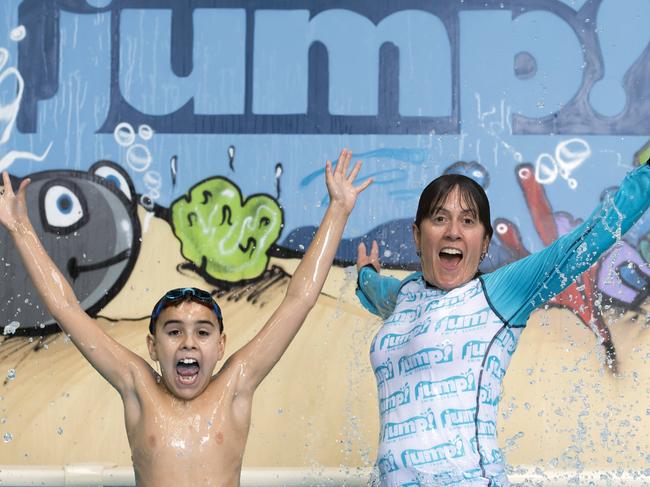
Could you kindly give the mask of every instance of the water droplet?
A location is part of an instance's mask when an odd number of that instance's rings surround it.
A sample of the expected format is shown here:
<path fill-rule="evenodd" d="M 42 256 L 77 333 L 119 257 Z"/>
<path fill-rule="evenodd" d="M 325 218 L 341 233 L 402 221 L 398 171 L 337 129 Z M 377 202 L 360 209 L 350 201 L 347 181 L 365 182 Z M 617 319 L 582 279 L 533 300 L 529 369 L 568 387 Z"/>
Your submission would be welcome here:
<path fill-rule="evenodd" d="M 12 368 L 8 370 L 6 378 L 10 381 L 15 379 L 16 377 L 16 373 L 15 369 Z"/>
<path fill-rule="evenodd" d="M 6 432 L 5 434 L 4 432 L 3 439 L 5 443 L 7 443 L 13 440 L 13 436 L 12 433 L 8 432 Z"/>
<path fill-rule="evenodd" d="M 14 334 L 19 327 L 20 327 L 20 323 L 16 321 L 13 321 L 4 327 L 4 332 L 2 332 L 6 335 L 10 334 Z"/>

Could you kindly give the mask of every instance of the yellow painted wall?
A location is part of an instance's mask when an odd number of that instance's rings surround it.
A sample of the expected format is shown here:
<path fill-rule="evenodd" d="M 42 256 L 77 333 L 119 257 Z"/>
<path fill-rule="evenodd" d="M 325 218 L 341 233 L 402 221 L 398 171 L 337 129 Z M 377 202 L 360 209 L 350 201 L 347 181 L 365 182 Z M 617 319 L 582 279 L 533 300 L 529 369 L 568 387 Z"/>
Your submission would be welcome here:
<path fill-rule="evenodd" d="M 603 367 L 604 359 L 594 336 L 571 312 L 555 309 L 537 311 L 532 318 L 507 373 L 500 411 L 499 438 L 509 463 L 564 468 L 646 470 L 650 451 L 649 397 L 650 369 L 650 304 L 647 300 L 640 314 L 609 315 L 610 328 L 619 354 L 620 374 L 616 377 Z M 245 467 L 306 467 L 371 466 L 374 460 L 378 431 L 378 415 L 374 378 L 368 360 L 368 348 L 380 322 L 362 309 L 354 296 L 354 276 L 349 270 L 334 268 L 318 303 L 285 356 L 256 393 Z M 0 372 L 4 376 L 9 369 L 16 369 L 16 378 L 0 383 L 0 436 L 10 432 L 14 439 L 0 443 L 0 463 L 30 465 L 99 462 L 130 466 L 130 454 L 123 425 L 123 416 L 119 395 L 88 365 L 72 344 L 59 334 L 48 338 L 41 345 L 22 336 L 5 339 L 0 345 Z M 137 265 L 123 291 L 100 314 L 118 321 L 99 320 L 101 326 L 124 345 L 146 357 L 147 318 L 129 322 L 122 318 L 146 317 L 156 300 L 168 288 L 189 285 L 206 286 L 202 279 L 188 271 L 177 271 L 180 258 L 178 243 L 167 224 L 154 218 L 143 229 L 143 247 Z M 253 336 L 280 302 L 287 284 L 286 277 L 260 295 L 255 303 L 246 299 L 262 285 L 224 295 L 221 299 L 228 338 L 227 349 L 231 353 Z M 271 264 L 291 274 L 298 261 L 272 260 Z"/>

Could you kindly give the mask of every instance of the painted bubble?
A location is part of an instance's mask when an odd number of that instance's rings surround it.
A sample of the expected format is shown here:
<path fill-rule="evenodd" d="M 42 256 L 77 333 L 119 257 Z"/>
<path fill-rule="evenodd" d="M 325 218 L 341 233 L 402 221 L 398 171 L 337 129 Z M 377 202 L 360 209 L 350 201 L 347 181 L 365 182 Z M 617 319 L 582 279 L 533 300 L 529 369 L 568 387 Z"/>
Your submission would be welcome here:
<path fill-rule="evenodd" d="M 144 124 L 138 127 L 138 135 L 142 140 L 147 141 L 149 140 L 153 137 L 154 133 L 153 129 L 148 125 Z"/>
<path fill-rule="evenodd" d="M 568 178 L 572 171 L 582 164 L 585 160 L 591 156 L 591 149 L 589 145 L 585 140 L 577 138 L 574 138 L 560 142 L 557 146 L 555 153 L 555 159 L 559 167 L 560 173 L 563 178 Z"/>
<path fill-rule="evenodd" d="M 26 34 L 26 30 L 24 26 L 20 25 L 12 30 L 10 33 L 10 39 L 15 42 L 17 42 L 21 41 L 25 38 Z"/>
<path fill-rule="evenodd" d="M 160 189 L 162 185 L 162 177 L 159 172 L 155 171 L 148 171 L 143 178 L 143 182 L 148 189 Z"/>
<path fill-rule="evenodd" d="M 133 144 L 135 141 L 136 136 L 133 128 L 129 123 L 123 122 L 116 126 L 113 132 L 114 138 L 119 145 L 123 147 L 127 147 Z"/>
<path fill-rule="evenodd" d="M 2 70 L 7 62 L 9 58 L 9 54 L 8 50 L 4 48 L 0 48 L 0 70 Z"/>
<path fill-rule="evenodd" d="M 137 172 L 146 172 L 152 161 L 152 157 L 148 148 L 142 144 L 133 144 L 128 148 L 126 156 L 127 162 L 130 168 Z"/>

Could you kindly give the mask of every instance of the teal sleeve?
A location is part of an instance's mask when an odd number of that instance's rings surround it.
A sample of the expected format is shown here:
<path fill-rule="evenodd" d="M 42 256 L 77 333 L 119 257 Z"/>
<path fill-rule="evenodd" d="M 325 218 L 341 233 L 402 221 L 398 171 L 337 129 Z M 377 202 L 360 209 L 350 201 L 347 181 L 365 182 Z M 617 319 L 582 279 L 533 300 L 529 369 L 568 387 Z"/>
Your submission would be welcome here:
<path fill-rule="evenodd" d="M 516 262 L 510 264 L 482 277 L 487 295 L 493 308 L 505 322 L 513 326 L 523 326 L 534 309 L 547 301 L 570 285 L 622 236 L 644 213 L 650 205 L 650 167 L 648 163 L 628 173 L 614 197 L 605 200 L 586 221 L 541 251 Z"/>
<path fill-rule="evenodd" d="M 401 283 L 399 280 L 393 277 L 380 275 L 372 266 L 365 266 L 360 269 L 358 277 L 358 285 L 356 290 L 356 294 L 362 304 L 368 311 L 385 319 L 391 314 L 396 304 L 397 296 Z"/>

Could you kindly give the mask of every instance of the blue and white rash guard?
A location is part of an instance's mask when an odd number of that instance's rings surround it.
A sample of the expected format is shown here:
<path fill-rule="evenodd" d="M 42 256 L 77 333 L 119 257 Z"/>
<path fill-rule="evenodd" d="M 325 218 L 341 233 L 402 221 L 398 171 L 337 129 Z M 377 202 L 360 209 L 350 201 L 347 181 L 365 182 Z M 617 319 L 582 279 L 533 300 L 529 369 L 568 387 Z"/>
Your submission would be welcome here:
<path fill-rule="evenodd" d="M 650 167 L 646 164 L 629 173 L 613 198 L 602 203 L 586 221 L 542 251 L 472 280 L 450 291 L 444 291 L 428 284 L 420 273 L 414 273 L 401 282 L 394 278 L 381 276 L 370 267 L 361 268 L 357 294 L 365 307 L 386 320 L 371 344 L 370 357 L 377 383 L 381 431 L 376 464 L 381 485 L 393 487 L 438 486 L 508 486 L 504 459 L 497 444 L 496 429 L 497 408 L 500 398 L 502 381 L 521 334 L 532 311 L 567 287 L 640 218 L 650 205 Z"/>

